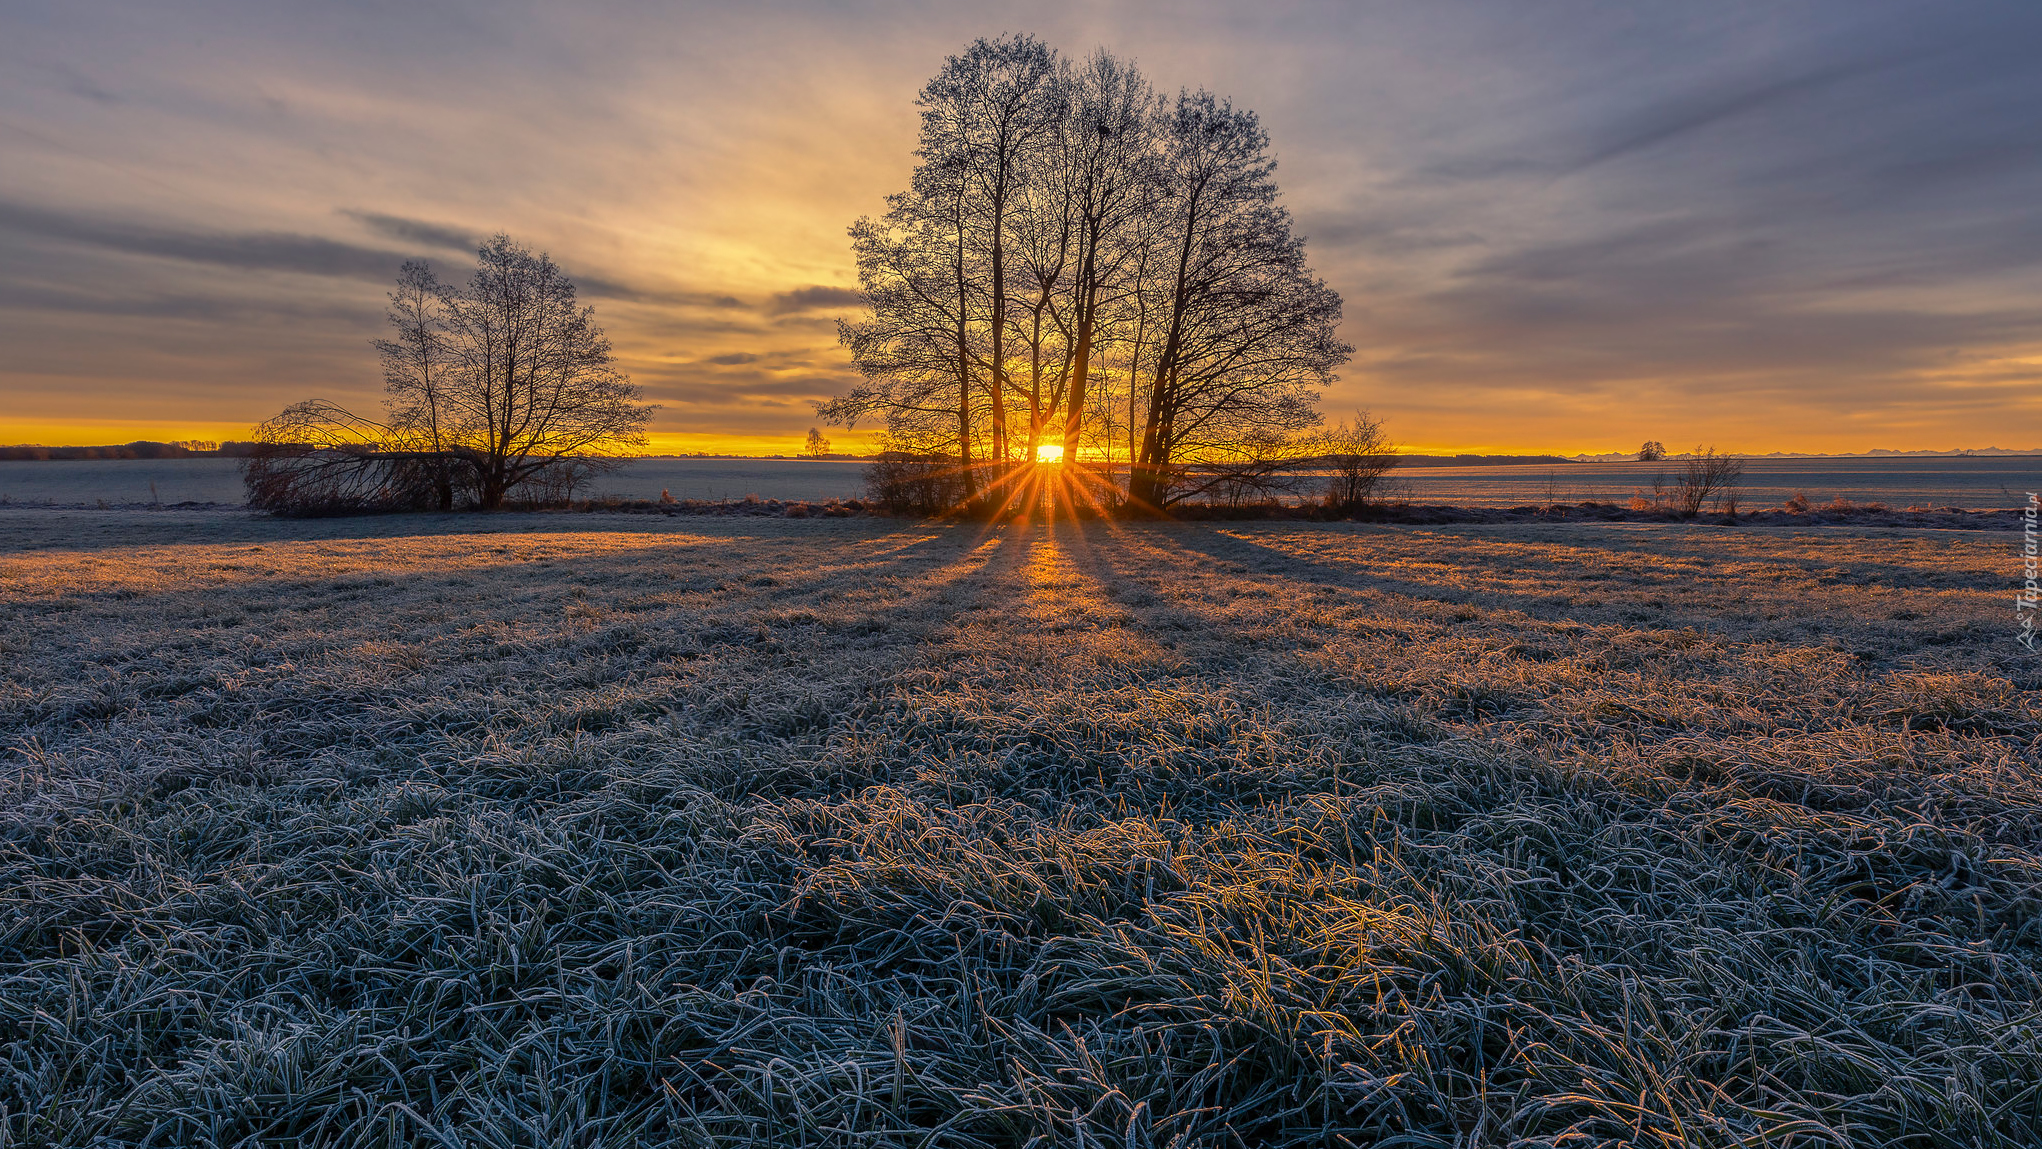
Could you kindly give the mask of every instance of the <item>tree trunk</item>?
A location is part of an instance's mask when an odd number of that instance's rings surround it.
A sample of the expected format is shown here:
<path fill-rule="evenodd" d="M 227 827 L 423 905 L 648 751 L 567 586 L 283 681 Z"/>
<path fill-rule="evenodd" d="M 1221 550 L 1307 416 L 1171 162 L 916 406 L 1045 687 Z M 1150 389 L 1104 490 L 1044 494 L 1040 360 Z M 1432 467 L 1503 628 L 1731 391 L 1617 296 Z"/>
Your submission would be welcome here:
<path fill-rule="evenodd" d="M 976 477 L 972 470 L 970 438 L 971 418 L 971 388 L 966 301 L 965 250 L 965 231 L 963 217 L 963 184 L 960 176 L 954 219 L 956 246 L 955 256 L 956 312 L 955 332 L 959 389 L 958 423 L 959 427 L 959 460 L 967 503 L 975 501 L 977 496 Z"/>
<path fill-rule="evenodd" d="M 994 453 L 1003 472 L 1009 461 L 1008 426 L 1004 399 L 1007 382 L 1004 331 L 1006 303 L 1004 263 L 1004 190 L 995 197 L 993 211 L 993 246 L 991 254 L 992 293 L 991 316 L 991 338 L 992 378 L 991 415 L 993 426 Z"/>
<path fill-rule="evenodd" d="M 1095 223 L 1088 223 L 1089 234 L 1081 269 L 1077 336 L 1070 387 L 1067 399 L 1067 415 L 1063 441 L 1063 456 L 1066 464 L 1076 463 L 1083 419 L 1094 328 L 1094 315 L 1097 298 L 1096 271 L 1096 250 L 1100 226 Z"/>

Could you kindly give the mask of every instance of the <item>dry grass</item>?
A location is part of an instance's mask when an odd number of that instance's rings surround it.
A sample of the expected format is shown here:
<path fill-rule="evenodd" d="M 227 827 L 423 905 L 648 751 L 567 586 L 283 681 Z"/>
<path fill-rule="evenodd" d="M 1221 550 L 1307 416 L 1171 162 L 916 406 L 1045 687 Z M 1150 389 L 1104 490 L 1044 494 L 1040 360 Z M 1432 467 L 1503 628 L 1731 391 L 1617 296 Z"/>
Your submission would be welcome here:
<path fill-rule="evenodd" d="M 2042 728 L 2037 661 L 2010 640 L 2012 549 L 2002 533 L 1615 524 L 1396 527 L 1292 523 L 1004 528 L 871 522 L 518 516 L 275 522 L 227 514 L 0 511 L 0 1139 L 12 1145 L 2029 1145 L 2042 1143 Z"/>

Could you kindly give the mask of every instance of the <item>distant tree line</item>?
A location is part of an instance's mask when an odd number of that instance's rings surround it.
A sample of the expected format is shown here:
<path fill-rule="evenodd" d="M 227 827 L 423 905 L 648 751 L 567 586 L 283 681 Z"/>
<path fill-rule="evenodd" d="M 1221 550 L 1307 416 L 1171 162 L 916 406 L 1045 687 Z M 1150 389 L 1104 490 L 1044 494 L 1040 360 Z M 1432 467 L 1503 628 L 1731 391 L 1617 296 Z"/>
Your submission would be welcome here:
<path fill-rule="evenodd" d="M 253 442 L 216 442 L 195 440 L 162 442 L 146 440 L 117 445 L 89 446 L 60 446 L 26 445 L 0 446 L 0 460 L 16 461 L 29 460 L 163 459 L 197 457 L 243 457 L 254 453 L 259 445 Z"/>
<path fill-rule="evenodd" d="M 1335 336 L 1342 300 L 1306 264 L 1303 239 L 1279 202 L 1268 138 L 1254 113 L 1202 89 L 1161 97 L 1131 64 L 1103 51 L 1072 61 L 1031 36 L 977 41 L 947 62 L 920 93 L 921 131 L 911 186 L 890 198 L 884 216 L 857 220 L 850 231 L 865 308 L 839 328 L 863 381 L 818 409 L 825 422 L 846 427 L 878 419 L 895 468 L 942 459 L 963 501 L 993 505 L 1017 468 L 1058 450 L 1067 464 L 1117 462 L 1127 469 L 1127 488 L 1106 493 L 1152 509 L 1221 489 L 1258 489 L 1328 450 L 1302 434 L 1319 425 L 1319 391 L 1353 352 Z"/>
<path fill-rule="evenodd" d="M 586 477 L 620 464 L 619 451 L 644 444 L 644 428 L 655 407 L 641 403 L 641 391 L 614 365 L 611 345 L 565 273 L 549 259 L 499 234 L 480 247 L 476 269 L 465 284 L 446 285 L 424 261 L 405 262 L 390 297 L 391 337 L 377 341 L 388 395 L 380 420 L 317 399 L 293 405 L 256 429 L 260 446 L 243 468 L 251 505 L 286 513 L 308 514 L 410 509 L 497 508 L 560 502 Z"/>

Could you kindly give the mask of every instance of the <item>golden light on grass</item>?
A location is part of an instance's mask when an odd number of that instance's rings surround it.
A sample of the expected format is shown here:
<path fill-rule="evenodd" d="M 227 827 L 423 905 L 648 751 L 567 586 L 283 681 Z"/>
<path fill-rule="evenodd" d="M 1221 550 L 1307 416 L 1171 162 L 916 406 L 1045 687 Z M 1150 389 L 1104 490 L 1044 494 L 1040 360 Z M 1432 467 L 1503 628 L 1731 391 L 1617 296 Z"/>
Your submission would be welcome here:
<path fill-rule="evenodd" d="M 1039 463 L 1058 463 L 1062 461 L 1064 454 L 1064 449 L 1061 445 L 1043 444 L 1037 447 L 1035 453 L 1035 461 Z"/>

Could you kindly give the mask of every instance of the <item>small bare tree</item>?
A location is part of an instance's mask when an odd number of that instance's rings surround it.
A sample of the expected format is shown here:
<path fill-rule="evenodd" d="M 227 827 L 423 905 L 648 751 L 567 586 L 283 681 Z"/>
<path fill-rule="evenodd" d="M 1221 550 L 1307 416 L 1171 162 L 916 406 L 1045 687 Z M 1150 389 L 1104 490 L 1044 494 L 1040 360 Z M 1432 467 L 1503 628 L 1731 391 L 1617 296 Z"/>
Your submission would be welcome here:
<path fill-rule="evenodd" d="M 1664 445 L 1657 441 L 1647 440 L 1639 448 L 1636 455 L 1637 462 L 1656 462 L 1664 460 L 1666 456 L 1666 451 Z"/>
<path fill-rule="evenodd" d="M 822 434 L 819 428 L 812 427 L 808 432 L 803 451 L 809 458 L 818 460 L 826 458 L 830 451 L 831 443 L 829 439 Z"/>
<path fill-rule="evenodd" d="M 1350 513 L 1371 502 L 1383 477 L 1399 463 L 1394 445 L 1385 433 L 1382 421 L 1371 417 L 1367 411 L 1358 411 L 1353 418 L 1334 425 L 1319 437 L 1331 475 L 1328 487 L 1327 501 L 1329 508 L 1337 512 Z"/>
<path fill-rule="evenodd" d="M 556 496 L 592 474 L 617 465 L 621 448 L 641 445 L 654 406 L 640 404 L 641 391 L 614 367 L 610 344 L 588 307 L 578 305 L 574 285 L 549 258 L 498 234 L 478 251 L 478 266 L 469 283 L 458 288 L 441 284 L 424 262 L 404 264 L 388 315 L 397 338 L 378 341 L 389 396 L 381 423 L 319 400 L 295 405 L 258 428 L 258 449 L 243 473 L 253 505 L 290 514 L 452 506 L 457 490 L 483 509 Z"/>
<path fill-rule="evenodd" d="M 1720 454 L 1711 446 L 1705 450 L 1698 445 L 1687 459 L 1683 472 L 1678 478 L 1673 498 L 1676 508 L 1688 517 L 1697 514 L 1711 495 L 1734 499 L 1734 489 L 1744 473 L 1744 462 L 1736 457 Z"/>

